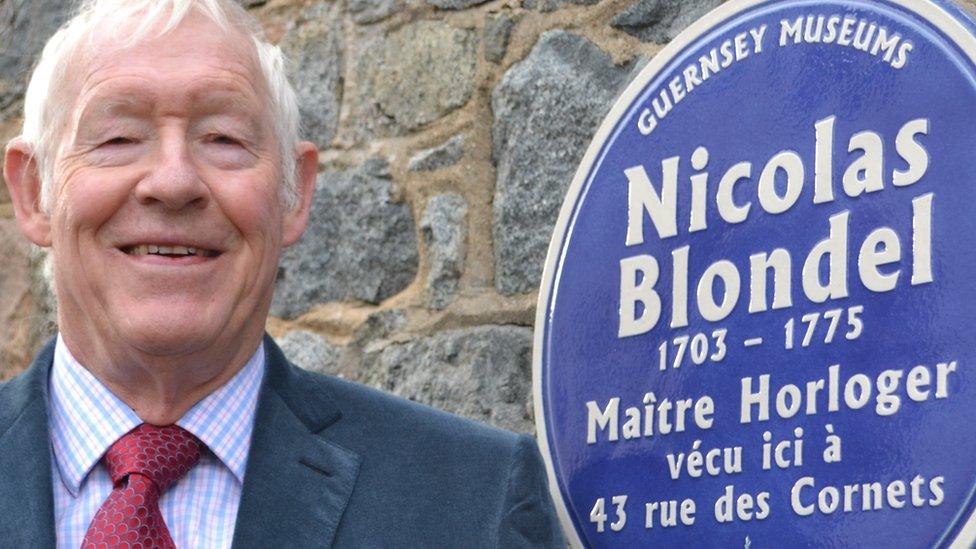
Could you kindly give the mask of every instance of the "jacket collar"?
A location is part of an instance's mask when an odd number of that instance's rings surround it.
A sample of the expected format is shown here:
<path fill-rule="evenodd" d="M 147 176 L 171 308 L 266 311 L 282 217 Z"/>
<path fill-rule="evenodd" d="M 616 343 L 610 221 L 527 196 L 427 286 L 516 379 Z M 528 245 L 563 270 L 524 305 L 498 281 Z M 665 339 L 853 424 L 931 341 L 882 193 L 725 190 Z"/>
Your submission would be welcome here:
<path fill-rule="evenodd" d="M 53 338 L 43 349 L 25 373 L 0 387 L 0 490 L 0 538 L 5 546 L 18 547 L 55 547 L 55 532 L 53 512 L 51 449 L 49 438 L 47 406 L 48 400 L 48 377 L 53 360 L 54 342 Z"/>
<path fill-rule="evenodd" d="M 233 548 L 282 546 L 289 547 L 327 547 L 331 545 L 357 478 L 361 459 L 359 455 L 321 437 L 317 434 L 340 419 L 341 412 L 322 378 L 299 369 L 289 363 L 272 339 L 265 335 L 266 370 L 260 395 L 233 544 Z"/>
<path fill-rule="evenodd" d="M 233 544 L 234 548 L 283 546 L 326 547 L 331 545 L 357 477 L 361 460 L 359 455 L 322 438 L 316 434 L 341 418 L 341 412 L 320 377 L 305 372 L 290 364 L 270 337 L 265 336 L 266 370 L 262 384 Z M 53 338 L 42 350 L 25 373 L 0 387 L 0 495 L 0 536 L 5 547 L 54 547 L 56 538 L 53 511 L 51 454 L 48 420 L 48 382 L 56 342 Z"/>

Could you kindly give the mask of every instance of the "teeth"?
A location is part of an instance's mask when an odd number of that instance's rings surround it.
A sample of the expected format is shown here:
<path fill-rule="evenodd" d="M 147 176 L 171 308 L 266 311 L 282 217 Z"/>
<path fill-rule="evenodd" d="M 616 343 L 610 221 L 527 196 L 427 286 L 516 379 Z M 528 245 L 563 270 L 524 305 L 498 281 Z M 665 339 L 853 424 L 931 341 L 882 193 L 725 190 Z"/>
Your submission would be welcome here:
<path fill-rule="evenodd" d="M 218 254 L 214 251 L 207 250 L 201 248 L 181 246 L 138 245 L 130 248 L 129 253 L 133 255 L 162 254 L 169 255 L 194 255 L 204 257 L 212 257 Z"/>

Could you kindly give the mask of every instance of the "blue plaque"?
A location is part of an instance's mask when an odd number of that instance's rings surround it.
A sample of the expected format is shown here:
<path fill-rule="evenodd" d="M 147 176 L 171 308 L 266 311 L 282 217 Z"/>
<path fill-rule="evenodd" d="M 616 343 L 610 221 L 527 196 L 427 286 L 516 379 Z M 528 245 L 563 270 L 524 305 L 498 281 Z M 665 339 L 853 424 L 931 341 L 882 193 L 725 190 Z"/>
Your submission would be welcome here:
<path fill-rule="evenodd" d="M 567 533 L 577 544 L 595 547 L 896 547 L 969 546 L 976 542 L 976 44 L 970 19 L 953 4 L 918 0 L 768 1 L 742 0 L 723 5 L 692 26 L 654 57 L 614 105 L 582 161 L 557 221 L 539 297 L 534 364 L 536 420 L 553 492 Z"/>

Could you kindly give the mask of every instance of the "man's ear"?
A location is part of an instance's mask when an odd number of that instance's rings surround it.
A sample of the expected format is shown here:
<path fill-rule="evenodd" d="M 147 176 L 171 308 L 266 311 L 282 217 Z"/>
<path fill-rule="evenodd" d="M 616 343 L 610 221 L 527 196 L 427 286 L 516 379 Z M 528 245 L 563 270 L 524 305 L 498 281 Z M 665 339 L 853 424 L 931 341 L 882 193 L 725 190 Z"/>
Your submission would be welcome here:
<path fill-rule="evenodd" d="M 7 147 L 3 167 L 3 175 L 13 203 L 16 219 L 23 234 L 36 245 L 48 248 L 51 244 L 51 229 L 50 216 L 41 209 L 41 179 L 37 163 L 33 156 L 31 146 L 19 138 L 10 142 Z"/>
<path fill-rule="evenodd" d="M 293 208 L 285 213 L 283 223 L 283 245 L 287 247 L 297 242 L 305 231 L 308 221 L 315 187 L 318 168 L 318 150 L 312 142 L 302 141 L 296 146 L 296 200 Z"/>

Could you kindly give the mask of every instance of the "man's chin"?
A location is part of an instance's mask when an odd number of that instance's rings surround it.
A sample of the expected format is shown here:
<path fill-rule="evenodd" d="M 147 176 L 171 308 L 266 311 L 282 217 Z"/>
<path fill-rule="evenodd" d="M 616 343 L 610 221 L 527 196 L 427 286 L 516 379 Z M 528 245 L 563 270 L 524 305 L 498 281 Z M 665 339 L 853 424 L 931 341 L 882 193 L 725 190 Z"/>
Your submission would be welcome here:
<path fill-rule="evenodd" d="M 126 327 L 120 335 L 133 349 L 146 355 L 162 357 L 170 357 L 186 356 L 205 351 L 213 351 L 215 345 L 219 345 L 221 335 L 215 327 L 201 323 L 169 322 L 164 319 L 146 319 L 146 322 L 133 323 Z"/>

